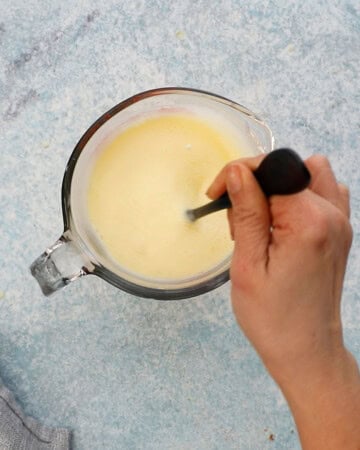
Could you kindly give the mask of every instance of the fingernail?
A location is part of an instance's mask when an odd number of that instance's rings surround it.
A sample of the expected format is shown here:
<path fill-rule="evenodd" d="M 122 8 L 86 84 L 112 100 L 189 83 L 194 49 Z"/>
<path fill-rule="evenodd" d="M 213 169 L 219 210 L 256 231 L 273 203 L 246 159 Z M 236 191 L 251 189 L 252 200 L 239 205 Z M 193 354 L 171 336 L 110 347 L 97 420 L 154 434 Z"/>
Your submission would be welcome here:
<path fill-rule="evenodd" d="M 240 192 L 242 186 L 241 173 L 240 169 L 238 166 L 234 165 L 230 165 L 228 171 L 226 180 L 227 188 L 229 194 L 236 194 Z"/>

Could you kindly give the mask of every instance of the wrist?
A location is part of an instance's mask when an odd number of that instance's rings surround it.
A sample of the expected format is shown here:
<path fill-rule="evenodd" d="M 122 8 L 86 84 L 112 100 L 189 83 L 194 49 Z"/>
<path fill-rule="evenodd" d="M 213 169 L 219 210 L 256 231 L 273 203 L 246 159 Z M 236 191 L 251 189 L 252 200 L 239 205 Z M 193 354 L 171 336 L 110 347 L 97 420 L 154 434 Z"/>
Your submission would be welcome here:
<path fill-rule="evenodd" d="M 288 373 L 278 374 L 273 377 L 278 384 L 289 403 L 294 402 L 299 403 L 304 402 L 308 403 L 309 399 L 313 399 L 320 398 L 327 395 L 330 391 L 336 395 L 335 392 L 343 391 L 349 394 L 354 388 L 359 395 L 360 379 L 359 370 L 353 355 L 344 347 L 329 357 L 318 358 L 314 361 L 310 361 L 302 367 L 296 367 L 296 373 Z"/>
<path fill-rule="evenodd" d="M 313 334 L 309 333 L 296 341 L 290 339 L 278 346 L 276 351 L 265 353 L 269 357 L 264 359 L 264 363 L 273 378 L 284 392 L 300 392 L 304 389 L 309 389 L 314 388 L 332 379 L 336 379 L 347 373 L 354 361 L 352 356 L 344 346 L 341 326 L 334 326 L 331 332 Z"/>

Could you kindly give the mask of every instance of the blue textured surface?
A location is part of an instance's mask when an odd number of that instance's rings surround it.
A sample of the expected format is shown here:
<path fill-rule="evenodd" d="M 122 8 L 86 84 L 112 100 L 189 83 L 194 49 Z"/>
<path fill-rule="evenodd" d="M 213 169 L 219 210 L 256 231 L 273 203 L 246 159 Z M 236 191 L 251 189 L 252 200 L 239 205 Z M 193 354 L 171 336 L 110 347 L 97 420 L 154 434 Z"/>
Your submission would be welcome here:
<path fill-rule="evenodd" d="M 123 293 L 94 277 L 85 278 L 46 300 L 27 270 L 30 262 L 61 233 L 60 187 L 65 164 L 79 137 L 99 115 L 121 100 L 137 92 L 162 85 L 179 85 L 206 89 L 231 98 L 258 112 L 270 125 L 279 146 L 290 145 L 305 157 L 318 150 L 329 156 L 339 178 L 352 187 L 354 240 L 343 299 L 345 340 L 360 360 L 359 232 L 360 228 L 359 171 L 360 113 L 359 61 L 360 49 L 360 12 L 358 0 L 310 1 L 196 1 L 138 0 L 125 2 L 16 0 L 0 5 L 0 374 L 28 413 L 48 425 L 64 426 L 74 430 L 74 449 L 106 449 L 203 450 L 222 449 L 300 449 L 295 428 L 283 397 L 263 368 L 257 356 L 235 324 L 229 304 L 229 286 L 196 299 L 168 303 L 139 299 Z"/>

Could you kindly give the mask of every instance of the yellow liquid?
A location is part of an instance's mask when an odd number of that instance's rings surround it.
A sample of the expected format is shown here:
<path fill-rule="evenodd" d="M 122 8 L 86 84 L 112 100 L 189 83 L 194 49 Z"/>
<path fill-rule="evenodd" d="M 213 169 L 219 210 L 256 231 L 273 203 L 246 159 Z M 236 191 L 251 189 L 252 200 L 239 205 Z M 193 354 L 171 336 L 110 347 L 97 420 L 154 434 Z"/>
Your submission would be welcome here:
<path fill-rule="evenodd" d="M 226 163 L 241 156 L 241 150 L 233 137 L 217 128 L 211 122 L 190 114 L 167 114 L 150 118 L 131 126 L 106 145 L 95 162 L 90 178 L 88 194 L 88 211 L 91 223 L 109 255 L 120 265 L 127 270 L 148 278 L 175 279 L 189 277 L 208 270 L 221 262 L 231 253 L 233 246 L 229 233 L 225 210 L 215 213 L 191 223 L 186 217 L 185 211 L 209 202 L 205 192 L 217 174 Z"/>

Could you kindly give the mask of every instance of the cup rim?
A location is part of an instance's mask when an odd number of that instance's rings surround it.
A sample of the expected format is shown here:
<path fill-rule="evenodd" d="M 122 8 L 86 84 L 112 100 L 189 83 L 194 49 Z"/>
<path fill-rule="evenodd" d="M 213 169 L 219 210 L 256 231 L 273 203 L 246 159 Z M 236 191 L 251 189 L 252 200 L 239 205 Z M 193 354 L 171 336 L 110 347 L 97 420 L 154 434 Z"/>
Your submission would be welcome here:
<path fill-rule="evenodd" d="M 76 239 L 88 255 L 88 248 L 81 236 L 73 225 L 71 206 L 71 185 L 74 172 L 78 159 L 86 145 L 99 128 L 103 125 L 115 115 L 124 109 L 134 104 L 147 98 L 161 95 L 174 94 L 190 94 L 207 97 L 237 110 L 248 116 L 253 120 L 257 121 L 261 126 L 265 128 L 269 134 L 271 151 L 274 147 L 274 138 L 271 130 L 267 124 L 259 117 L 247 108 L 227 98 L 208 91 L 192 88 L 171 86 L 147 90 L 136 94 L 120 102 L 101 115 L 85 132 L 76 145 L 69 159 L 64 173 L 61 192 L 63 221 L 64 225 L 64 232 L 71 232 L 71 234 L 76 234 Z M 177 300 L 201 295 L 218 287 L 225 283 L 229 280 L 229 268 L 209 279 L 192 286 L 170 289 L 163 289 L 143 286 L 129 281 L 114 273 L 109 269 L 104 266 L 95 258 L 93 271 L 87 273 L 96 275 L 118 288 L 131 294 L 146 298 L 151 298 L 161 300 Z"/>

